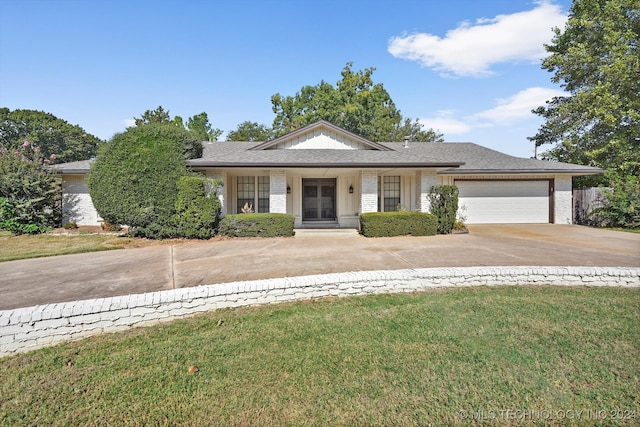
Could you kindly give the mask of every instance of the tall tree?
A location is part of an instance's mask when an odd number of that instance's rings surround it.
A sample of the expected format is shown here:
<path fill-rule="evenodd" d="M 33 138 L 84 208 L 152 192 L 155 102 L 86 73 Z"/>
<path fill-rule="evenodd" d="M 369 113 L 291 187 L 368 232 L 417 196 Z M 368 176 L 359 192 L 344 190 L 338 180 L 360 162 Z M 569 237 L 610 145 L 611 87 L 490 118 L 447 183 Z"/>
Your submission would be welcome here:
<path fill-rule="evenodd" d="M 186 127 L 199 141 L 217 141 L 217 138 L 224 132 L 221 130 L 213 127 L 209 121 L 208 116 L 206 112 L 204 112 L 195 115 L 187 120 Z"/>
<path fill-rule="evenodd" d="M 18 150 L 24 142 L 28 141 L 38 147 L 42 156 L 48 158 L 55 154 L 58 163 L 90 159 L 96 155 L 97 147 L 102 143 L 100 139 L 88 133 L 79 126 L 70 124 L 64 120 L 46 112 L 33 110 L 11 110 L 7 108 L 0 108 L 0 147 L 12 151 Z"/>
<path fill-rule="evenodd" d="M 158 106 L 155 110 L 147 110 L 138 118 L 134 118 L 136 127 L 137 126 L 154 123 L 159 124 L 171 124 L 172 122 L 169 110 L 165 111 L 162 106 Z M 182 120 L 181 117 L 179 120 L 181 125 Z"/>
<path fill-rule="evenodd" d="M 636 179 L 640 174 L 640 55 L 638 43 L 640 36 L 640 12 L 637 0 L 574 0 L 566 26 L 563 30 L 556 28 L 552 43 L 545 48 L 551 54 L 542 62 L 542 68 L 554 74 L 551 80 L 567 90 L 567 96 L 557 97 L 533 111 L 544 118 L 545 122 L 531 139 L 538 146 L 545 144 L 557 144 L 543 155 L 548 158 L 602 167 L 607 170 L 604 177 L 584 179 L 577 185 L 612 184 Z"/>
<path fill-rule="evenodd" d="M 404 118 L 395 105 L 389 94 L 381 83 L 374 84 L 372 77 L 374 67 L 354 72 L 350 61 L 341 72 L 342 78 L 335 86 L 323 81 L 315 86 L 305 86 L 294 96 L 284 97 L 277 93 L 271 97 L 273 111 L 276 115 L 273 124 L 274 136 L 280 136 L 298 128 L 323 119 L 352 132 L 374 141 L 401 141 L 407 135 L 418 141 L 434 141 L 441 140 L 441 135 L 432 130 L 424 132 L 420 124 Z"/>
<path fill-rule="evenodd" d="M 262 124 L 256 122 L 246 121 L 239 124 L 236 130 L 229 132 L 226 139 L 229 141 L 267 141 L 273 137 L 273 133 L 271 129 Z"/>

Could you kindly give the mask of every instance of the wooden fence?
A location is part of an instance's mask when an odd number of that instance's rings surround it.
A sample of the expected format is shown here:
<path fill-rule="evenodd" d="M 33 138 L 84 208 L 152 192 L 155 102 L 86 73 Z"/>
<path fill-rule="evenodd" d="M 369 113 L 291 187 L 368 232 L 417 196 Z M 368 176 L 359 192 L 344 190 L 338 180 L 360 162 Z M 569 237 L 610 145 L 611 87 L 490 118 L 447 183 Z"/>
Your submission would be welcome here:
<path fill-rule="evenodd" d="M 603 198 L 603 191 L 607 188 L 601 187 L 591 187 L 593 188 L 578 189 L 574 189 L 573 192 L 574 217 L 573 222 L 576 224 L 586 224 L 588 221 L 588 213 L 590 208 L 594 205 L 600 202 Z"/>

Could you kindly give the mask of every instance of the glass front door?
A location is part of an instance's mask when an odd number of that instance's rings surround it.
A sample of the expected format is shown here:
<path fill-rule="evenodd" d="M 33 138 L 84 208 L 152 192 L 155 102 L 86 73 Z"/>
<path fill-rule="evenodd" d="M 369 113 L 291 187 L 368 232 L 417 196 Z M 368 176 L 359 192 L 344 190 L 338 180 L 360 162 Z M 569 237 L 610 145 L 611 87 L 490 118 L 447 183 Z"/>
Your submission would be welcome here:
<path fill-rule="evenodd" d="M 303 221 L 332 221 L 336 219 L 335 200 L 336 179 L 315 179 L 305 178 L 303 181 Z"/>

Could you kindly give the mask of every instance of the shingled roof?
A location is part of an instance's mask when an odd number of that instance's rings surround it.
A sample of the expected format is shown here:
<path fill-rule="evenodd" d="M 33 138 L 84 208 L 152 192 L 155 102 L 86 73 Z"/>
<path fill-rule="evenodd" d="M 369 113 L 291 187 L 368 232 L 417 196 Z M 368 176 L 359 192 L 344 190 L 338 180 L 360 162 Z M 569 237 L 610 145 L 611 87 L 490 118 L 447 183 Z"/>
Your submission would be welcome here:
<path fill-rule="evenodd" d="M 565 173 L 573 175 L 586 175 L 603 173 L 603 169 L 567 163 L 515 157 L 472 143 L 373 142 L 324 121 L 320 121 L 268 142 L 203 142 L 203 157 L 191 160 L 186 163 L 193 168 L 319 168 L 437 168 L 440 174 L 446 175 L 473 174 L 518 174 Z M 305 148 L 288 149 L 284 148 L 287 142 L 294 141 L 297 137 L 325 131 L 354 142 L 363 149 Z M 92 160 L 55 165 L 60 174 L 83 174 L 88 173 Z"/>

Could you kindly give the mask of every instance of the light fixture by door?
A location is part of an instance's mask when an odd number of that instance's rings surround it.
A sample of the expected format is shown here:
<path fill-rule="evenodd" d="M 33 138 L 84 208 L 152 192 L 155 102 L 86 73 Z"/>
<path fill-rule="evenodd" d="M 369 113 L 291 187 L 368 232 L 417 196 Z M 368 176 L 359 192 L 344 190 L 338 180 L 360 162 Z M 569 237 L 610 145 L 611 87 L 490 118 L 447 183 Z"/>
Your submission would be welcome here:
<path fill-rule="evenodd" d="M 352 194 L 353 194 L 354 190 L 353 185 L 350 185 L 349 188 L 349 193 Z"/>
<path fill-rule="evenodd" d="M 286 190 L 288 195 L 289 194 L 291 193 L 291 188 L 288 184 Z"/>

